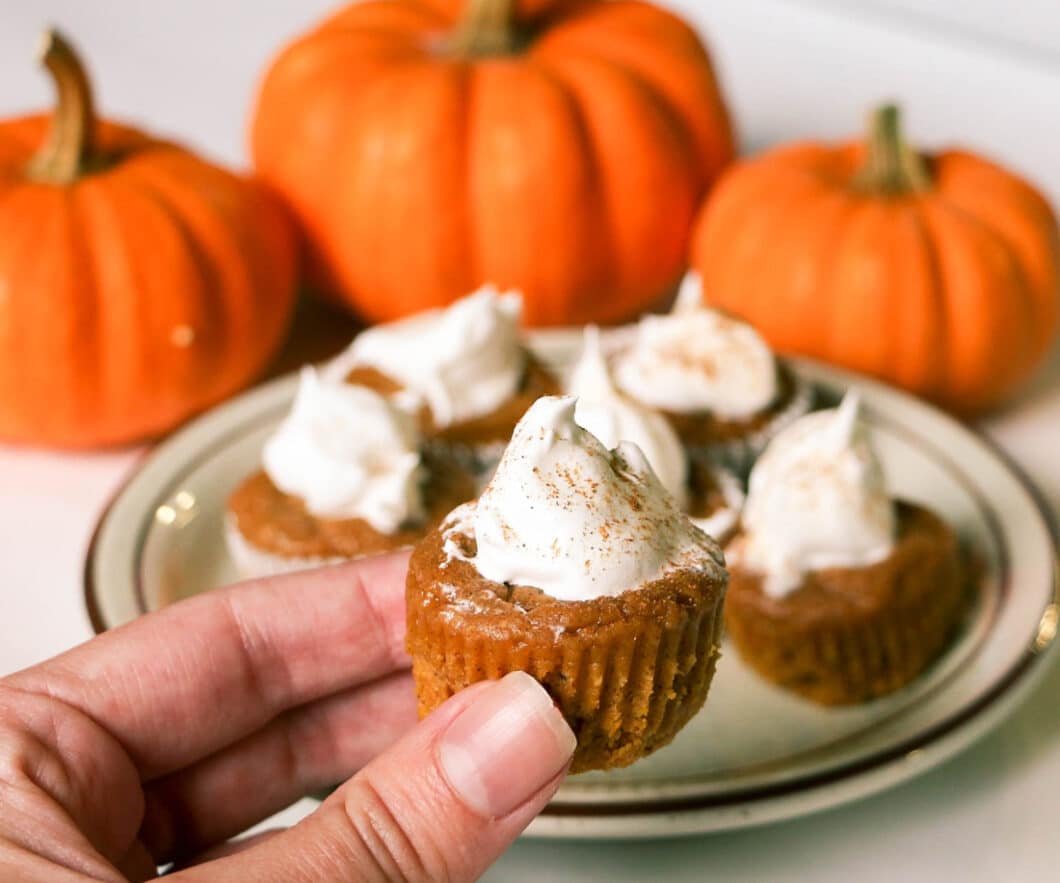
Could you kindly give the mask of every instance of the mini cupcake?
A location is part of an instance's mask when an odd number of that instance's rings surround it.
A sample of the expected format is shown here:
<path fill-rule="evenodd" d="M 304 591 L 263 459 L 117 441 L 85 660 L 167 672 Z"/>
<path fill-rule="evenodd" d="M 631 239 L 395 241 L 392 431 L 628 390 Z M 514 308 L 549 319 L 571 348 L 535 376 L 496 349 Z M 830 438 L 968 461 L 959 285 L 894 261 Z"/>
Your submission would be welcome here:
<path fill-rule="evenodd" d="M 327 376 L 375 389 L 419 417 L 425 435 L 463 456 L 470 464 L 486 469 L 494 466 L 520 417 L 538 397 L 559 391 L 557 381 L 523 346 L 519 332 L 522 298 L 516 293 L 499 294 L 493 286 L 487 286 L 445 308 L 426 311 L 393 323 L 372 327 L 356 337 L 347 350 L 326 367 Z"/>
<path fill-rule="evenodd" d="M 907 685 L 941 654 L 960 623 L 968 598 L 959 545 L 953 531 L 932 512 L 910 503 L 892 501 L 887 492 L 880 464 L 858 416 L 857 398 L 849 394 L 839 408 L 810 414 L 790 426 L 773 440 L 753 469 L 740 532 L 726 549 L 732 575 L 726 612 L 726 628 L 741 656 L 766 679 L 819 703 L 830 705 L 861 703 Z"/>
<path fill-rule="evenodd" d="M 433 528 L 455 506 L 475 495 L 475 480 L 462 466 L 440 452 L 421 453 L 421 441 L 414 419 L 371 389 L 323 381 L 312 368 L 303 368 L 297 395 L 289 415 L 264 445 L 263 468 L 246 479 L 229 498 L 225 531 L 229 550 L 240 574 L 249 577 L 302 569 L 411 546 Z"/>
<path fill-rule="evenodd" d="M 744 495 L 738 479 L 732 472 L 703 458 L 691 458 L 665 417 L 631 399 L 616 388 L 602 350 L 599 331 L 594 325 L 585 330 L 583 352 L 570 377 L 568 392 L 577 397 L 575 415 L 576 423 L 588 430 L 608 448 L 615 448 L 620 441 L 629 441 L 638 445 L 662 484 L 701 529 L 723 544 L 728 539 L 736 526 Z"/>
<path fill-rule="evenodd" d="M 612 452 L 574 421 L 574 398 L 549 397 L 538 400 L 522 419 L 488 486 L 478 500 L 459 507 L 413 551 L 407 582 L 408 638 L 421 715 L 425 714 L 464 686 L 516 670 L 527 671 L 546 687 L 578 737 L 573 771 L 624 766 L 668 743 L 704 703 L 716 663 L 726 576 L 719 547 L 681 512 L 634 444 L 622 443 Z"/>
<path fill-rule="evenodd" d="M 703 306 L 698 275 L 688 274 L 670 314 L 645 316 L 638 322 L 632 342 L 614 355 L 614 372 L 617 385 L 634 400 L 664 413 L 686 447 L 696 454 L 703 454 L 745 475 L 765 444 L 790 422 L 810 410 L 813 390 L 782 361 L 776 358 L 762 337 L 750 325 Z"/>

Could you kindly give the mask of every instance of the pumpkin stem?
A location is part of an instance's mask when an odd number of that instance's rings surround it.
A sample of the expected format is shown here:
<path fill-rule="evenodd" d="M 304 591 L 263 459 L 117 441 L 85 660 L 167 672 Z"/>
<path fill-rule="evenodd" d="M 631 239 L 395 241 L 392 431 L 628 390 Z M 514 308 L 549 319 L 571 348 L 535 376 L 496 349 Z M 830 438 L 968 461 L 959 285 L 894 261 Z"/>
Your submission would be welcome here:
<path fill-rule="evenodd" d="M 467 0 L 465 11 L 448 41 L 448 50 L 453 55 L 466 58 L 512 54 L 517 50 L 518 36 L 513 20 L 514 0 Z"/>
<path fill-rule="evenodd" d="M 900 110 L 895 104 L 887 104 L 876 109 L 870 117 L 868 137 L 866 143 L 866 161 L 854 180 L 858 186 L 872 192 L 896 195 L 921 192 L 930 188 L 931 181 L 924 159 L 909 146 L 902 136 Z"/>
<path fill-rule="evenodd" d="M 91 88 L 83 65 L 76 53 L 64 37 L 52 28 L 44 31 L 38 51 L 39 61 L 50 73 L 56 88 L 57 100 L 46 142 L 32 158 L 29 167 L 29 174 L 32 178 L 54 184 L 68 184 L 77 180 L 80 175 L 98 164 L 94 141 L 96 125 Z"/>

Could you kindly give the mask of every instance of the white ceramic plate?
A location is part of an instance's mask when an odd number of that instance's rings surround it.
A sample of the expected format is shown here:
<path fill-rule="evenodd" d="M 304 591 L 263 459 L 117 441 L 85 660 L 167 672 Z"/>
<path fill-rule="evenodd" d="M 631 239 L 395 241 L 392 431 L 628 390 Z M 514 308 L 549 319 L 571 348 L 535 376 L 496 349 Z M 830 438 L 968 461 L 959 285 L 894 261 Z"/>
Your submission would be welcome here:
<path fill-rule="evenodd" d="M 661 836 L 737 828 L 798 816 L 864 796 L 923 772 L 962 749 L 1008 715 L 1036 681 L 1056 630 L 1057 612 L 1054 543 L 1049 524 L 1029 485 L 983 440 L 941 412 L 880 384 L 807 362 L 795 362 L 796 369 L 830 398 L 853 386 L 861 390 L 866 415 L 894 494 L 929 505 L 952 523 L 984 563 L 978 601 L 961 634 L 941 660 L 911 686 L 885 699 L 854 708 L 823 709 L 768 685 L 743 666 L 736 652 L 724 652 L 705 709 L 664 749 L 626 769 L 572 777 L 528 831 L 533 835 L 572 837 Z M 231 581 L 235 576 L 221 536 L 225 497 L 257 465 L 262 443 L 290 405 L 297 379 L 287 376 L 244 395 L 200 418 L 157 448 L 109 506 L 98 527 L 86 562 L 86 600 L 96 629 L 110 628 L 178 599 Z M 565 332 L 536 335 L 533 346 L 546 361 L 561 368 L 578 340 Z"/>

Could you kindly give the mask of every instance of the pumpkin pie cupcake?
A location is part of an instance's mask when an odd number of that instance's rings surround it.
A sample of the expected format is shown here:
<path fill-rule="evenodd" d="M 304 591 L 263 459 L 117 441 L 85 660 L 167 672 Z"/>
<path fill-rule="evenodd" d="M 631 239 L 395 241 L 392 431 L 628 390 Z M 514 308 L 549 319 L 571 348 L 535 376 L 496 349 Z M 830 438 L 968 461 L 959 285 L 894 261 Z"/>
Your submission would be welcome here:
<path fill-rule="evenodd" d="M 635 445 L 624 442 L 611 451 L 575 421 L 575 400 L 569 397 L 545 397 L 534 404 L 521 421 L 490 482 L 478 500 L 460 506 L 413 550 L 407 581 L 408 639 L 421 715 L 427 713 L 452 694 L 478 680 L 498 678 L 513 670 L 525 670 L 545 686 L 579 739 L 572 771 L 625 766 L 668 743 L 705 701 L 718 656 L 722 605 L 727 579 L 719 546 L 682 513 Z"/>
<path fill-rule="evenodd" d="M 789 366 L 775 356 L 765 341 L 750 325 L 703 305 L 699 276 L 687 275 L 670 314 L 643 316 L 629 344 L 613 355 L 615 380 L 619 388 L 633 399 L 664 414 L 687 448 L 746 475 L 753 461 L 773 436 L 812 407 L 812 390 Z"/>
<path fill-rule="evenodd" d="M 518 293 L 499 293 L 493 286 L 486 286 L 447 307 L 425 311 L 395 322 L 375 326 L 359 334 L 345 351 L 325 368 L 328 378 L 341 377 L 350 383 L 366 386 L 389 397 L 417 417 L 427 438 L 463 456 L 471 465 L 486 470 L 495 465 L 518 420 L 537 397 L 560 391 L 556 380 L 524 346 L 518 329 L 523 301 Z"/>
<path fill-rule="evenodd" d="M 806 415 L 775 438 L 753 469 L 740 532 L 727 548 L 731 577 L 726 613 L 727 631 L 744 660 L 768 680 L 824 705 L 862 703 L 899 689 L 917 677 L 944 651 L 966 610 L 967 582 L 956 535 L 938 516 L 920 506 L 890 499 L 869 435 L 859 421 L 857 398 L 849 394 L 839 408 Z"/>
<path fill-rule="evenodd" d="M 569 378 L 567 391 L 578 398 L 574 415 L 577 423 L 588 430 L 608 448 L 615 448 L 620 441 L 629 441 L 638 445 L 661 483 L 696 524 L 720 543 L 727 542 L 736 526 L 744 497 L 740 481 L 731 471 L 703 457 L 691 457 L 667 419 L 661 414 L 636 402 L 616 388 L 602 348 L 599 330 L 594 325 L 585 329 L 583 351 Z"/>
<path fill-rule="evenodd" d="M 225 532 L 231 556 L 242 576 L 251 577 L 302 569 L 411 546 L 433 528 L 455 506 L 475 495 L 476 481 L 465 468 L 439 450 L 424 451 L 414 419 L 370 388 L 324 382 L 309 366 L 302 371 L 298 392 L 290 413 L 263 447 L 263 468 L 246 479 L 229 498 Z"/>

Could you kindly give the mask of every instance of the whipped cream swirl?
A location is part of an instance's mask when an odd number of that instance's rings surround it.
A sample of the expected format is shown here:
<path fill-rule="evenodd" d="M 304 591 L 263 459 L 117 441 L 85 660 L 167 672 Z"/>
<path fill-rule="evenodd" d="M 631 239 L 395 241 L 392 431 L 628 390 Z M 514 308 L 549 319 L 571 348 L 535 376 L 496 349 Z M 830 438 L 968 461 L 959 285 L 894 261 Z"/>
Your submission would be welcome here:
<path fill-rule="evenodd" d="M 299 388 L 290 413 L 264 445 L 263 458 L 264 470 L 277 489 L 302 499 L 308 511 L 319 517 L 341 519 L 363 519 L 381 533 L 393 533 L 404 523 L 422 518 L 424 511 L 420 487 L 421 469 L 418 432 L 412 417 L 375 392 L 364 387 L 324 381 L 312 367 L 304 367 L 301 372 Z"/>
<path fill-rule="evenodd" d="M 615 378 L 620 388 L 630 396 L 651 407 L 678 413 L 709 412 L 723 419 L 742 419 L 761 412 L 775 400 L 777 393 L 777 367 L 772 351 L 761 336 L 750 325 L 703 306 L 700 279 L 695 274 L 687 274 L 672 311 L 666 315 L 646 315 L 639 321 L 634 342 L 616 359 Z"/>
<path fill-rule="evenodd" d="M 450 556 L 460 557 L 459 544 L 451 538 L 457 533 L 475 538 L 477 550 L 472 562 L 483 577 L 496 582 L 536 587 L 557 599 L 572 601 L 617 595 L 680 569 L 696 569 L 724 579 L 723 560 L 717 544 L 688 520 L 659 482 L 637 445 L 622 441 L 613 452 L 575 422 L 575 400 L 571 397 L 542 397 L 521 419 L 494 475 L 478 501 L 457 508 L 448 518 L 446 549 Z"/>
<path fill-rule="evenodd" d="M 614 385 L 601 346 L 599 329 L 593 325 L 585 328 L 583 352 L 572 373 L 567 392 L 577 397 L 575 420 L 582 427 L 588 430 L 610 450 L 623 441 L 635 442 L 647 459 L 663 486 L 675 497 L 680 507 L 686 508 L 688 500 L 688 464 L 685 452 L 674 430 L 662 415 L 639 404 L 620 392 Z"/>
<path fill-rule="evenodd" d="M 762 574 L 764 592 L 779 598 L 798 588 L 807 572 L 829 568 L 850 568 L 874 565 L 888 556 L 894 545 L 896 526 L 894 504 L 887 491 L 882 468 L 864 425 L 859 420 L 859 399 L 849 392 L 838 409 L 819 411 L 798 419 L 773 439 L 752 470 L 742 520 L 744 533 L 730 548 L 731 563 Z"/>
<path fill-rule="evenodd" d="M 526 353 L 521 344 L 518 329 L 522 306 L 521 295 L 513 292 L 500 294 L 494 286 L 485 286 L 445 308 L 431 309 L 392 323 L 376 326 L 361 333 L 326 369 L 329 378 L 342 378 L 354 367 L 370 366 L 405 387 L 394 399 L 406 410 L 414 411 L 426 403 L 436 428 L 442 428 L 488 414 L 502 405 L 517 392 L 525 373 Z"/>

